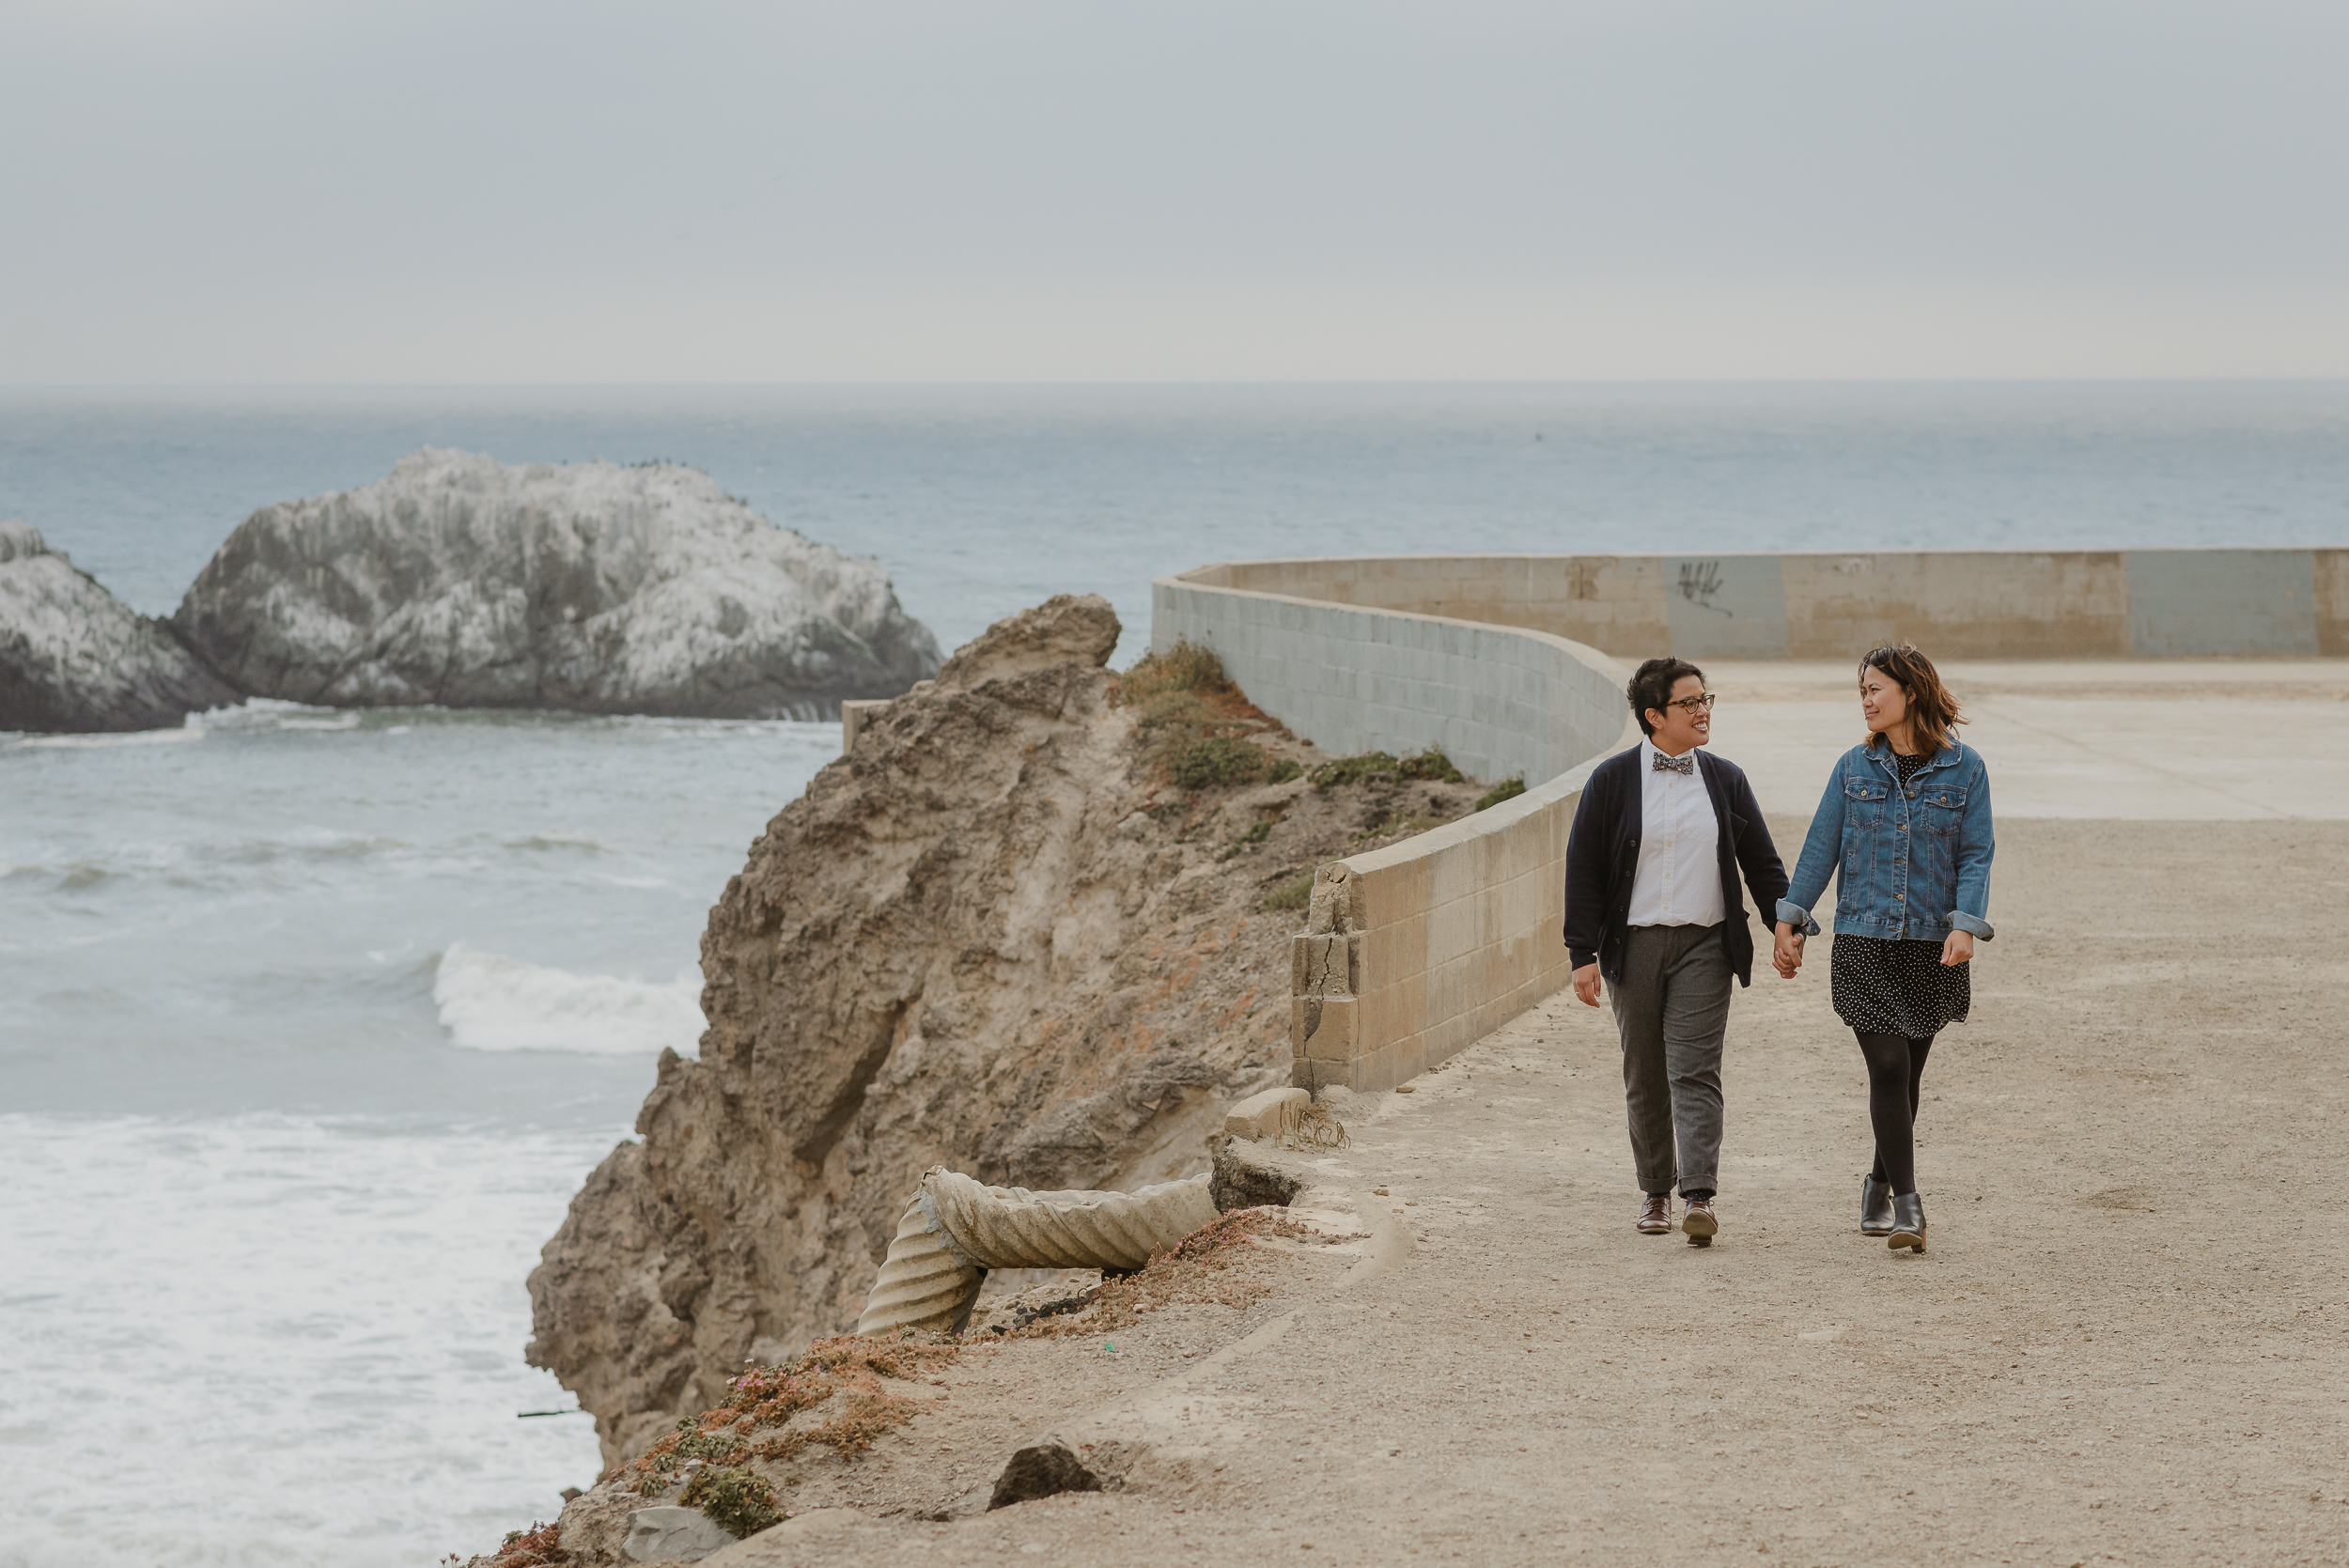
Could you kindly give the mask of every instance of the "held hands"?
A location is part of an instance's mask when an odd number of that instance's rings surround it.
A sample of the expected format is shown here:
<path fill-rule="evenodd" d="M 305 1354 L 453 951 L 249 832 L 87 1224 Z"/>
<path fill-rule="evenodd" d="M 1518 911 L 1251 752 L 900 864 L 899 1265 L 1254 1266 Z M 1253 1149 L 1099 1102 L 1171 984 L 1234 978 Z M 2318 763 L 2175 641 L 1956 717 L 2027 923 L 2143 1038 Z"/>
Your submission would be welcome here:
<path fill-rule="evenodd" d="M 1952 930 L 1945 941 L 1940 960 L 1943 967 L 1955 967 L 1968 963 L 1974 955 L 1975 939 L 1972 934 L 1960 930 Z"/>
<path fill-rule="evenodd" d="M 1773 966 L 1782 978 L 1791 979 L 1796 977 L 1802 962 L 1805 938 L 1802 934 L 1796 932 L 1790 923 L 1781 922 L 1777 926 L 1772 958 Z"/>
<path fill-rule="evenodd" d="M 1584 1004 L 1595 1008 L 1600 1005 L 1601 973 L 1599 965 L 1595 962 L 1573 970 L 1571 978 L 1574 993 Z"/>

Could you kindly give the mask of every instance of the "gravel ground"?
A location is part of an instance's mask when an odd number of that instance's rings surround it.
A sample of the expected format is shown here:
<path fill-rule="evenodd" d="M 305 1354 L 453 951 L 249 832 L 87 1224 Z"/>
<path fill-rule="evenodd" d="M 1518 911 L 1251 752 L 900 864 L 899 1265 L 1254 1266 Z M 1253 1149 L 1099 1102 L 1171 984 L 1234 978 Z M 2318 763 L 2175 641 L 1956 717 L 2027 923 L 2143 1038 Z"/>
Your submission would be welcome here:
<path fill-rule="evenodd" d="M 820 1508 L 708 1560 L 713 1568 L 787 1563 L 1606 1562 L 2337 1563 L 2349 1560 L 2349 1426 L 2343 1412 L 2348 1248 L 2331 1212 L 2344 1179 L 2342 1048 L 2349 1041 L 2349 824 L 2334 822 L 2005 822 L 1992 911 L 2001 932 L 1978 959 L 1974 1021 L 1945 1033 L 1926 1079 L 1920 1160 L 1931 1250 L 1903 1256 L 1856 1234 L 1857 1183 L 1869 1157 L 1860 1058 L 1828 1008 L 1824 939 L 1797 982 L 1762 973 L 1733 1008 L 1720 1239 L 1709 1250 L 1636 1234 L 1616 1048 L 1609 1018 L 1558 997 L 1414 1085 L 1344 1107 L 1354 1144 L 1323 1161 L 1322 1209 L 1352 1207 L 1372 1241 L 1286 1255 L 1277 1294 L 1243 1313 L 1192 1307 L 1122 1337 L 1119 1358 L 1081 1338 L 971 1357 L 943 1378 L 955 1421 L 921 1420 L 865 1462 L 934 1479 L 870 1489 L 864 1505 Z M 1127 1490 L 1069 1495 L 931 1522 L 881 1496 L 947 1498 L 998 1468 L 1017 1431 L 1148 1450 Z M 1801 822 L 1772 823 L 1791 856 Z"/>

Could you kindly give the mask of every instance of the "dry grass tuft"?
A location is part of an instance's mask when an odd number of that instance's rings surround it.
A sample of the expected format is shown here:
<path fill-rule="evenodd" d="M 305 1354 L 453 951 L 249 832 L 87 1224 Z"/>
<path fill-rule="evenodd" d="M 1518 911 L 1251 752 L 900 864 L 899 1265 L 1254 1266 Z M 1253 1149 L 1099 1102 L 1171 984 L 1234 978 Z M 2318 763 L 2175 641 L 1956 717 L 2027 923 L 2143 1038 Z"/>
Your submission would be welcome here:
<path fill-rule="evenodd" d="M 1273 912 L 1304 909 L 1309 907 L 1315 877 L 1315 872 L 1306 871 L 1283 881 L 1265 895 L 1259 907 L 1263 911 Z"/>
<path fill-rule="evenodd" d="M 568 1560 L 558 1544 L 558 1525 L 535 1522 L 528 1531 L 509 1531 L 497 1552 L 488 1560 L 488 1568 L 552 1568 Z"/>
<path fill-rule="evenodd" d="M 842 1336 L 816 1342 L 803 1356 L 779 1366 L 754 1367 L 734 1381 L 728 1404 L 702 1419 L 725 1421 L 732 1432 L 744 1437 L 765 1427 L 784 1426 L 802 1411 L 833 1403 L 833 1412 L 820 1423 L 789 1428 L 751 1444 L 749 1454 L 764 1460 L 784 1459 L 810 1446 L 829 1446 L 844 1457 L 866 1452 L 877 1437 L 921 1411 L 923 1403 L 883 1388 L 882 1379 L 904 1381 L 925 1376 L 951 1362 L 959 1352 L 956 1343 L 907 1335 L 894 1338 Z"/>
<path fill-rule="evenodd" d="M 1149 759 L 1167 782 L 1188 791 L 1266 781 L 1275 768 L 1274 760 L 1246 737 L 1279 730 L 1278 725 L 1252 705 L 1225 674 L 1214 651 L 1183 641 L 1166 654 L 1148 654 L 1120 676 L 1111 694 L 1112 703 L 1135 709 L 1137 729 L 1155 737 Z"/>
<path fill-rule="evenodd" d="M 906 1337 L 889 1339 L 843 1336 L 816 1342 L 802 1356 L 784 1364 L 752 1367 L 731 1382 L 726 1403 L 686 1421 L 615 1474 L 635 1473 L 634 1488 L 643 1496 L 658 1496 L 691 1469 L 738 1467 L 750 1458 L 779 1459 L 812 1445 L 830 1446 L 845 1456 L 864 1452 L 879 1435 L 912 1417 L 922 1403 L 885 1389 L 881 1379 L 905 1380 L 925 1376 L 955 1359 L 959 1348 L 950 1342 Z M 836 1401 L 835 1412 L 821 1422 L 758 1438 L 761 1430 L 785 1426 L 801 1412 Z"/>
<path fill-rule="evenodd" d="M 1211 650 L 1183 639 L 1166 654 L 1148 653 L 1120 675 L 1110 699 L 1122 706 L 1144 706 L 1168 695 L 1180 694 L 1206 701 L 1246 701 L 1221 666 L 1219 657 Z"/>

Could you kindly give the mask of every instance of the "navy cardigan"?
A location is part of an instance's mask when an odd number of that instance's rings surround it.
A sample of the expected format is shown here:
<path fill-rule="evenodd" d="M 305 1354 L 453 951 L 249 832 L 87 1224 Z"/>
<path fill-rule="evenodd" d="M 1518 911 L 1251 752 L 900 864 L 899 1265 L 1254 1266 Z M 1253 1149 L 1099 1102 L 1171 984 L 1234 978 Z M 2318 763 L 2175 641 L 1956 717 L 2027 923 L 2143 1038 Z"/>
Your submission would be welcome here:
<path fill-rule="evenodd" d="M 1601 762 L 1585 784 L 1570 833 L 1566 858 L 1563 935 L 1575 969 L 1597 960 L 1606 980 L 1620 983 L 1629 905 L 1642 829 L 1641 748 L 1636 747 Z M 1719 928 L 1732 968 L 1741 984 L 1750 984 L 1753 942 L 1738 884 L 1739 868 L 1760 908 L 1774 915 L 1790 884 L 1747 777 L 1736 766 L 1699 747 L 1696 753 L 1719 826 L 1718 851 L 1725 917 Z"/>

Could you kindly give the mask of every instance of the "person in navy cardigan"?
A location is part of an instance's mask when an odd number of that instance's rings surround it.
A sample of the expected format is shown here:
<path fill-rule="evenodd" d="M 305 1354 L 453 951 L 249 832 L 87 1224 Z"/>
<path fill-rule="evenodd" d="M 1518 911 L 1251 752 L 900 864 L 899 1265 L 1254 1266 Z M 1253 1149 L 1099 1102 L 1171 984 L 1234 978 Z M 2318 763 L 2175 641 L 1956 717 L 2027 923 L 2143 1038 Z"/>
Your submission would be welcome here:
<path fill-rule="evenodd" d="M 1621 1035 L 1628 1123 L 1637 1179 L 1645 1200 L 1635 1228 L 1649 1235 L 1672 1229 L 1671 1192 L 1676 1183 L 1686 1204 L 1680 1224 L 1692 1245 L 1708 1246 L 1719 1226 L 1714 1208 L 1723 1117 L 1720 1068 L 1733 977 L 1749 985 L 1754 947 L 1738 885 L 1740 870 L 1759 907 L 1774 918 L 1790 884 L 1744 772 L 1706 751 L 1713 701 L 1701 669 L 1669 657 L 1641 663 L 1626 692 L 1645 739 L 1596 767 L 1583 788 L 1567 844 L 1563 929 L 1577 998 L 1596 1008 L 1604 979 Z"/>

